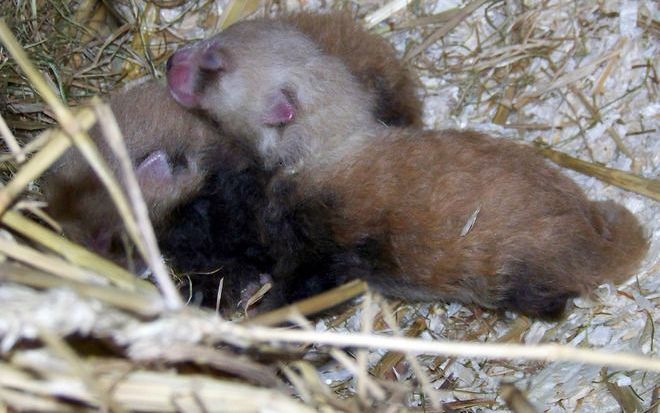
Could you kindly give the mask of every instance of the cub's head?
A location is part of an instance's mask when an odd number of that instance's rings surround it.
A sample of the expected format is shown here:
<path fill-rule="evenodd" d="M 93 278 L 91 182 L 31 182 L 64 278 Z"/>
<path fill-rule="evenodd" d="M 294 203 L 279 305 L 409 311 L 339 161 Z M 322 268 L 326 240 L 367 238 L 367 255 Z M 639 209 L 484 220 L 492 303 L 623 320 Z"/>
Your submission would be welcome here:
<path fill-rule="evenodd" d="M 168 85 L 173 96 L 183 106 L 200 110 L 217 122 L 223 134 L 249 142 L 262 156 L 267 166 L 294 164 L 331 140 L 347 136 L 373 122 L 371 112 L 372 98 L 337 58 L 322 53 L 312 41 L 291 26 L 278 21 L 248 21 L 239 23 L 209 39 L 182 49 L 175 53 L 168 62 Z"/>

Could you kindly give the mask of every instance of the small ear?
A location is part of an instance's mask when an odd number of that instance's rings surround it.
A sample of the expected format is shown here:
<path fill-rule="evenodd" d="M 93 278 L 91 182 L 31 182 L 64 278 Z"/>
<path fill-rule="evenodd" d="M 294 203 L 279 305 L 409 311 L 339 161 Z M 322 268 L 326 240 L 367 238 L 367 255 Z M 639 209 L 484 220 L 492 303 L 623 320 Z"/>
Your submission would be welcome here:
<path fill-rule="evenodd" d="M 277 126 L 286 125 L 294 121 L 297 111 L 297 109 L 292 97 L 288 93 L 283 90 L 279 90 L 270 100 L 266 112 L 263 119 L 264 124 L 270 126 Z"/>
<path fill-rule="evenodd" d="M 152 153 L 140 163 L 136 170 L 136 173 L 139 184 L 144 192 L 146 188 L 153 187 L 160 187 L 164 185 L 168 185 L 173 183 L 173 175 L 171 166 L 170 166 L 167 154 L 163 150 L 159 150 Z"/>

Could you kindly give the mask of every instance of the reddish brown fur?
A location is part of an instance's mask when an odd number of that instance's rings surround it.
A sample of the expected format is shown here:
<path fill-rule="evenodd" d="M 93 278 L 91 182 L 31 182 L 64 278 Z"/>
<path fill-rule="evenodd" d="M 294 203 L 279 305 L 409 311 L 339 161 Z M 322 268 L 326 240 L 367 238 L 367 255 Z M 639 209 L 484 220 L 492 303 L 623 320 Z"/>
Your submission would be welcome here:
<path fill-rule="evenodd" d="M 476 302 L 484 306 L 511 308 L 534 315 L 554 314 L 562 309 L 565 298 L 585 293 L 605 280 L 620 281 L 630 276 L 645 253 L 647 245 L 638 222 L 630 212 L 613 202 L 590 202 L 577 185 L 544 162 L 532 149 L 472 132 L 415 132 L 392 129 L 385 138 L 386 143 L 370 144 L 323 176 L 301 176 L 304 196 L 311 196 L 315 191 L 335 193 L 339 208 L 331 212 L 335 237 L 341 245 L 356 245 L 366 238 L 377 240 L 384 248 L 383 255 L 393 258 L 389 274 L 374 274 L 374 284 L 388 294 L 411 299 L 431 300 L 438 299 Z M 475 213 L 476 219 L 470 229 L 468 222 Z"/>
<path fill-rule="evenodd" d="M 339 257 L 348 257 L 376 287 L 389 294 L 408 299 L 445 299 L 479 303 L 483 306 L 518 310 L 538 317 L 558 314 L 568 298 L 583 293 L 603 281 L 628 277 L 645 253 L 647 244 L 636 218 L 624 208 L 614 203 L 590 202 L 573 182 L 546 164 L 533 150 L 471 132 L 426 132 L 402 129 L 387 129 L 368 119 L 369 100 L 347 70 L 329 56 L 320 55 L 304 36 L 284 26 L 260 21 L 242 23 L 175 56 L 169 87 L 182 103 L 202 109 L 217 121 L 228 136 L 252 143 L 268 165 L 283 165 L 271 195 L 271 203 L 293 208 L 294 212 L 274 213 L 273 217 L 299 216 L 299 222 L 328 222 L 332 240 L 314 239 L 314 228 L 305 229 L 312 237 L 294 229 L 290 238 L 281 235 L 283 226 L 275 223 L 272 242 L 284 242 L 282 250 L 300 249 L 314 252 L 333 242 L 342 248 Z M 288 101 L 295 103 L 295 116 L 280 116 L 281 124 L 262 121 L 282 113 L 288 115 Z M 314 205 L 317 198 L 316 209 L 295 213 L 297 205 Z M 287 108 L 283 113 L 272 102 L 272 95 Z M 205 63 L 221 63 L 214 72 Z M 297 188 L 297 196 L 291 201 L 291 188 Z M 476 217 L 473 227 L 467 225 L 472 215 Z M 259 62 L 258 66 L 246 66 L 246 62 Z M 289 266 L 286 256 L 280 265 Z"/>

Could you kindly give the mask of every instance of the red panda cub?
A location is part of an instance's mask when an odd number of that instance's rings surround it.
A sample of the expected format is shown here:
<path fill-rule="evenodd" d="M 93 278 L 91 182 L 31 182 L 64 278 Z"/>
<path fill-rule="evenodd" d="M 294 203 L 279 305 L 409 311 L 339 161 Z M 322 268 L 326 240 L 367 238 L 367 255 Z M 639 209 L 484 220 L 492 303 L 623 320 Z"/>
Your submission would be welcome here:
<path fill-rule="evenodd" d="M 201 189 L 207 173 L 203 165 L 205 146 L 216 139 L 218 133 L 207 121 L 192 114 L 178 105 L 170 97 L 164 85 L 153 80 L 112 95 L 109 100 L 111 108 L 123 133 L 130 157 L 134 165 L 137 178 L 150 211 L 150 218 L 156 227 L 164 225 L 169 215 L 177 205 L 191 198 Z M 104 255 L 111 256 L 118 245 L 110 245 L 118 242 L 123 225 L 114 205 L 102 184 L 86 161 L 77 150 L 72 149 L 61 158 L 43 178 L 41 187 L 48 202 L 49 211 L 63 227 L 65 233 L 75 240 L 85 243 Z M 89 133 L 116 175 L 119 171 L 119 165 L 104 139 L 100 127 L 96 126 Z"/>
<path fill-rule="evenodd" d="M 340 60 L 323 52 L 306 36 L 285 22 L 261 20 L 240 23 L 209 39 L 179 50 L 170 60 L 167 83 L 174 98 L 185 107 L 197 109 L 214 120 L 223 136 L 250 144 L 260 156 L 266 168 L 277 172 L 269 187 L 269 207 L 262 224 L 276 253 L 275 283 L 292 284 L 291 276 L 304 280 L 317 259 L 329 278 L 342 275 L 363 277 L 385 294 L 411 300 L 445 300 L 477 303 L 487 308 L 508 309 L 546 318 L 562 314 L 566 301 L 608 280 L 619 281 L 631 275 L 644 255 L 648 244 L 635 217 L 623 207 L 612 202 L 590 202 L 576 184 L 550 166 L 531 149 L 474 132 L 446 131 L 423 131 L 413 128 L 388 128 L 375 121 L 370 112 L 374 100 Z"/>
<path fill-rule="evenodd" d="M 171 266 L 178 272 L 189 273 L 194 294 L 205 304 L 214 306 L 220 278 L 224 278 L 223 304 L 234 306 L 240 299 L 238 290 L 253 290 L 253 284 L 272 271 L 273 260 L 260 234 L 257 218 L 266 207 L 266 184 L 271 177 L 244 142 L 225 138 L 204 119 L 176 104 L 164 85 L 151 81 L 111 95 L 109 102 L 122 131 L 149 209 L 161 249 Z M 421 125 L 421 103 L 415 94 L 416 82 L 411 74 L 397 59 L 393 47 L 383 39 L 362 29 L 349 15 L 340 13 L 325 14 L 299 13 L 280 18 L 298 27 L 321 49 L 341 59 L 374 98 L 369 114 L 382 123 L 396 125 Z M 104 187 L 79 153 L 73 149 L 43 178 L 42 185 L 52 215 L 63 225 L 65 234 L 106 256 L 125 263 L 123 225 Z M 331 285 L 310 280 L 307 287 L 291 292 L 292 297 L 273 299 L 270 307 L 316 292 Z M 104 142 L 99 128 L 90 132 L 114 172 L 118 171 L 117 163 Z"/>
<path fill-rule="evenodd" d="M 254 156 L 228 139 L 223 139 L 207 120 L 178 105 L 170 95 L 165 84 L 149 81 L 109 96 L 109 103 L 121 130 L 149 211 L 161 250 L 171 267 L 178 273 L 187 273 L 180 287 L 184 294 L 192 294 L 192 301 L 214 306 L 220 279 L 225 278 L 221 304 L 222 310 L 231 313 L 241 299 L 241 290 L 253 290 L 252 284 L 259 283 L 260 275 L 270 271 L 271 263 L 254 223 L 257 210 L 264 207 L 266 174 L 258 167 Z M 133 254 L 127 243 L 122 220 L 105 188 L 79 152 L 72 148 L 43 177 L 41 187 L 48 202 L 47 210 L 62 226 L 65 235 L 104 256 L 125 265 L 132 263 L 134 271 L 144 270 L 144 262 Z M 101 129 L 95 127 L 89 133 L 115 174 L 119 172 L 118 162 L 103 138 Z"/>

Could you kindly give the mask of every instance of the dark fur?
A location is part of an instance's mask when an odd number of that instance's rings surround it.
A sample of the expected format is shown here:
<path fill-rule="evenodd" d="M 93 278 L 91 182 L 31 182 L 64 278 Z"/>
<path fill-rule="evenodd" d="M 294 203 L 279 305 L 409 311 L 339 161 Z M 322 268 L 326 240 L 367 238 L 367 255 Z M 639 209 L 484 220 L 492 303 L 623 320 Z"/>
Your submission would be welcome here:
<path fill-rule="evenodd" d="M 273 265 L 256 223 L 257 211 L 265 207 L 266 173 L 258 167 L 254 157 L 242 147 L 222 138 L 206 121 L 176 104 L 162 84 L 151 81 L 111 96 L 109 102 L 122 131 L 134 165 L 138 164 L 156 150 L 165 150 L 172 161 L 187 156 L 196 161 L 194 180 L 182 180 L 182 185 L 165 188 L 142 187 L 162 252 L 177 272 L 189 273 L 196 299 L 214 307 L 220 278 L 227 276 L 223 292 L 223 308 L 229 309 L 239 302 L 242 290 L 259 279 L 259 274 L 270 271 Z M 121 220 L 107 192 L 81 155 L 73 149 L 43 177 L 42 188 L 49 204 L 48 210 L 63 226 L 65 234 L 101 254 L 125 265 L 132 263 L 139 272 L 144 264 L 128 246 Z M 118 165 L 96 126 L 90 134 L 114 172 L 118 173 Z M 182 165 L 174 166 L 174 173 L 186 174 L 191 172 Z M 184 294 L 190 290 L 185 282 L 181 287 Z M 151 106 L 155 102 L 159 103 L 158 111 L 154 112 Z"/>
<path fill-rule="evenodd" d="M 227 307 L 234 307 L 241 298 L 241 291 L 257 281 L 261 273 L 270 273 L 273 262 L 261 237 L 257 220 L 258 213 L 266 206 L 265 189 L 267 178 L 265 172 L 252 164 L 238 165 L 229 159 L 216 158 L 217 162 L 201 191 L 189 202 L 183 204 L 175 210 L 168 226 L 159 232 L 158 237 L 162 249 L 174 269 L 189 275 L 199 303 L 208 306 L 214 306 L 220 278 L 224 277 L 223 290 L 223 304 Z M 243 160 L 250 159 L 247 155 Z"/>
<path fill-rule="evenodd" d="M 181 104 L 202 110 L 216 121 L 226 137 L 248 143 L 260 154 L 266 166 L 278 171 L 269 187 L 267 212 L 263 223 L 276 264 L 272 277 L 282 285 L 302 285 L 313 272 L 323 272 L 329 285 L 340 279 L 362 276 L 386 294 L 411 300 L 452 300 L 477 303 L 488 308 L 508 309 L 542 317 L 553 317 L 562 312 L 567 299 L 586 292 L 602 282 L 622 280 L 633 272 L 648 247 L 636 217 L 616 203 L 590 202 L 573 182 L 548 165 L 531 149 L 471 132 L 444 131 L 424 132 L 414 129 L 383 128 L 368 115 L 373 101 L 348 70 L 332 56 L 325 55 L 292 27 L 277 22 L 255 21 L 238 24 L 221 34 L 175 54 L 169 80 L 170 91 Z M 477 216 L 473 226 L 468 225 L 471 216 Z"/>

